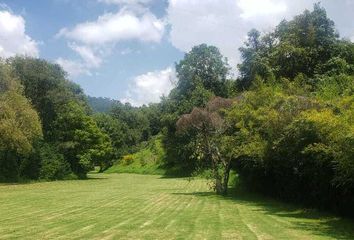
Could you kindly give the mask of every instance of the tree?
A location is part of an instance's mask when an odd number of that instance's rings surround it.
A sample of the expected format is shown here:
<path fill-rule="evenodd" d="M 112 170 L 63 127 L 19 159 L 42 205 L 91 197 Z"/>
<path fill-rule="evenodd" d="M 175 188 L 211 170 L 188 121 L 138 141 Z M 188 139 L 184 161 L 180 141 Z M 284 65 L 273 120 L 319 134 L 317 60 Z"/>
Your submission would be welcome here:
<path fill-rule="evenodd" d="M 313 88 L 316 84 L 317 74 L 334 73 L 348 73 L 353 72 L 353 68 L 349 65 L 353 64 L 352 52 L 354 44 L 347 41 L 340 40 L 338 35 L 334 27 L 334 22 L 328 18 L 325 9 L 320 6 L 320 4 L 315 4 L 313 11 L 306 11 L 289 21 L 284 20 L 279 24 L 273 32 L 263 35 L 255 29 L 251 30 L 248 35 L 248 39 L 243 47 L 239 48 L 243 62 L 238 65 L 241 77 L 238 81 L 240 89 L 249 89 L 257 76 L 268 82 L 285 78 L 292 81 L 300 74 L 305 78 L 306 84 L 310 84 Z"/>
<path fill-rule="evenodd" d="M 176 133 L 176 123 L 180 115 L 191 112 L 194 107 L 204 107 L 211 98 L 216 95 L 226 97 L 232 90 L 231 85 L 227 79 L 230 69 L 226 59 L 221 54 L 217 47 L 202 44 L 192 48 L 176 66 L 178 81 L 175 88 L 171 90 L 169 97 L 162 100 L 161 107 L 161 120 L 163 135 L 163 144 L 166 150 L 166 166 L 177 169 L 184 174 L 187 174 L 194 171 L 196 166 L 193 156 L 194 151 L 193 147 L 194 131 L 187 135 L 181 135 Z"/>
<path fill-rule="evenodd" d="M 62 106 L 71 101 L 75 101 L 84 107 L 87 113 L 89 112 L 85 97 L 81 88 L 66 78 L 66 73 L 59 65 L 50 63 L 48 61 L 41 59 L 17 57 L 8 60 L 8 62 L 12 67 L 14 73 L 18 78 L 24 87 L 24 95 L 31 100 L 32 104 L 39 114 L 42 123 L 44 136 L 46 140 L 49 140 L 51 133 L 53 121 L 57 118 L 57 113 Z"/>
<path fill-rule="evenodd" d="M 231 106 L 234 100 L 216 97 L 207 104 L 206 108 L 194 108 L 191 113 L 182 115 L 176 124 L 178 132 L 182 133 L 191 129 L 196 130 L 198 134 L 195 153 L 202 159 L 211 164 L 214 181 L 214 188 L 218 194 L 222 194 L 224 195 L 227 193 L 229 174 L 231 166 L 231 159 L 227 158 L 221 154 L 220 147 L 220 139 L 226 128 L 225 122 L 220 111 Z"/>
<path fill-rule="evenodd" d="M 195 88 L 199 82 L 206 90 L 209 90 L 218 96 L 226 96 L 225 82 L 229 71 L 229 67 L 226 58 L 223 57 L 217 48 L 213 46 L 209 46 L 205 44 L 201 44 L 192 48 L 190 52 L 186 54 L 184 58 L 176 65 L 176 69 L 178 80 L 176 89 L 177 93 L 177 98 L 189 97 L 191 93 Z"/>
<path fill-rule="evenodd" d="M 28 156 L 31 152 L 33 143 L 42 136 L 42 131 L 40 121 L 38 115 L 29 102 L 22 94 L 22 87 L 12 75 L 11 70 L 7 65 L 0 64 L 0 135 L 0 178 L 15 180 L 19 177 L 21 165 L 24 157 Z"/>
<path fill-rule="evenodd" d="M 147 115 L 143 112 L 142 108 L 133 107 L 128 103 L 125 104 L 118 102 L 113 107 L 110 112 L 111 116 L 121 122 L 127 127 L 126 142 L 128 146 L 134 146 L 142 141 L 147 141 L 151 134 L 150 129 L 150 124 Z"/>
<path fill-rule="evenodd" d="M 128 126 L 123 122 L 118 119 L 115 118 L 108 114 L 104 114 L 102 113 L 100 114 L 96 114 L 93 116 L 95 121 L 96 121 L 97 125 L 101 130 L 104 133 L 108 135 L 111 140 L 114 153 L 114 159 L 118 159 L 122 157 L 123 155 L 127 154 L 129 150 L 128 147 L 129 147 L 128 143 L 129 135 L 128 137 L 129 131 Z"/>
<path fill-rule="evenodd" d="M 193 155 L 194 151 L 193 142 L 195 138 L 195 131 L 191 131 L 186 134 L 178 134 L 176 131 L 176 123 L 182 114 L 190 112 L 195 107 L 204 107 L 214 95 L 210 90 L 207 90 L 199 83 L 190 95 L 190 97 L 179 101 L 174 97 L 175 91 L 171 92 L 171 98 L 165 99 L 161 102 L 161 107 L 162 111 L 161 122 L 164 127 L 162 130 L 163 132 L 163 144 L 166 151 L 166 167 L 176 169 L 176 174 L 180 174 L 187 175 L 194 171 L 196 167 L 196 162 Z"/>
<path fill-rule="evenodd" d="M 269 61 L 264 57 L 267 53 L 266 50 L 273 48 L 274 43 L 274 39 L 273 35 L 269 34 L 262 38 L 261 39 L 261 34 L 257 29 L 252 29 L 248 34 L 248 38 L 245 43 L 245 47 L 239 48 L 243 62 L 238 65 L 241 77 L 238 82 L 239 88 L 242 89 L 246 89 L 250 87 L 253 80 L 258 76 L 260 76 L 264 78 L 268 78 L 272 77 L 272 72 Z"/>
<path fill-rule="evenodd" d="M 45 142 L 40 142 L 35 148 L 35 152 L 33 155 L 33 157 L 40 159 L 40 163 L 39 178 L 46 180 L 62 180 L 71 173 L 70 164 L 64 158 L 63 154 L 59 153 L 57 147 L 52 145 Z"/>
<path fill-rule="evenodd" d="M 92 170 L 95 164 L 100 165 L 102 170 L 111 165 L 112 153 L 112 146 L 109 137 L 98 128 L 93 118 L 85 114 L 84 109 L 78 104 L 74 102 L 69 102 L 69 103 L 61 107 L 58 117 L 54 123 L 53 135 L 58 145 L 66 160 L 69 161 L 72 171 L 81 178 L 85 178 L 88 171 Z"/>
<path fill-rule="evenodd" d="M 24 94 L 33 103 L 34 107 L 38 112 L 42 123 L 44 139 L 44 143 L 39 144 L 32 158 L 34 159 L 43 157 L 42 167 L 49 170 L 47 175 L 43 171 L 38 174 L 50 179 L 57 176 L 62 176 L 61 172 L 66 172 L 67 163 L 70 163 L 71 170 L 80 177 L 85 177 L 87 172 L 95 165 L 100 165 L 102 171 L 111 165 L 113 159 L 111 142 L 108 136 L 100 130 L 90 115 L 91 111 L 81 88 L 67 79 L 67 75 L 59 65 L 50 63 L 41 59 L 15 57 L 7 61 L 12 67 L 13 74 L 17 76 L 24 87 Z M 64 156 L 65 163 L 54 158 Z"/>

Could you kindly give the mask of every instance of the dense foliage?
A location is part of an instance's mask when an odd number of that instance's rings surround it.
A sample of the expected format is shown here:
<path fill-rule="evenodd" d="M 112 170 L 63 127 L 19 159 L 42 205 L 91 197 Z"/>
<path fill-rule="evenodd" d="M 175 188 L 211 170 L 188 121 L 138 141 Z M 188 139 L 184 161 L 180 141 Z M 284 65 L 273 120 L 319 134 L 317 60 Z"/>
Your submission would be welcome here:
<path fill-rule="evenodd" d="M 263 35 L 255 29 L 251 30 L 248 35 L 248 40 L 240 50 L 243 62 L 238 66 L 241 74 L 241 78 L 239 84 L 239 89 L 246 89 L 250 87 L 255 77 L 259 76 L 265 81 L 279 80 L 281 78 L 286 78 L 291 81 L 301 78 L 300 84 L 308 85 L 311 88 L 315 87 L 320 81 L 322 75 L 353 74 L 354 54 L 353 44 L 349 41 L 339 39 L 334 26 L 334 22 L 328 18 L 325 10 L 319 4 L 315 4 L 313 12 L 307 10 L 290 21 L 283 20 L 276 28 L 273 32 Z"/>
<path fill-rule="evenodd" d="M 42 179 L 61 179 L 73 173 L 82 178 L 86 177 L 86 173 L 96 165 L 105 168 L 111 165 L 113 151 L 109 137 L 101 131 L 92 117 L 85 97 L 80 87 L 67 80 L 65 72 L 57 65 L 38 59 L 16 57 L 0 64 L 1 76 L 1 98 L 0 104 L 1 112 L 1 147 L 0 151 L 1 159 L 0 178 L 5 181 L 13 181 L 21 178 Z"/>
<path fill-rule="evenodd" d="M 241 93 L 242 99 L 227 113 L 227 120 L 230 127 L 228 135 L 233 142 L 231 149 L 236 168 L 241 178 L 248 187 L 281 198 L 310 205 L 335 209 L 354 214 L 354 151 L 354 130 L 353 126 L 354 112 L 354 44 L 341 39 L 335 34 L 334 23 L 327 18 L 325 10 L 316 4 L 312 12 L 307 11 L 288 22 L 283 20 L 274 31 L 263 36 L 255 30 L 251 31 L 245 47 L 241 48 L 243 62 L 239 65 L 241 76 L 239 83 L 240 89 L 250 89 Z"/>
<path fill-rule="evenodd" d="M 168 98 L 163 100 L 161 104 L 165 148 L 167 152 L 166 164 L 181 167 L 185 172 L 193 172 L 202 169 L 210 169 L 216 191 L 220 193 L 227 192 L 222 186 L 228 179 L 228 167 L 236 170 L 242 183 L 250 189 L 284 199 L 320 207 L 335 209 L 350 214 L 354 214 L 354 137 L 354 95 L 354 44 L 349 41 L 340 39 L 335 30 L 333 21 L 327 18 L 326 11 L 317 3 L 312 11 L 307 11 L 290 21 L 282 21 L 273 32 L 262 34 L 256 30 L 251 30 L 245 46 L 240 49 L 243 63 L 239 64 L 240 78 L 232 82 L 225 80 L 227 75 L 227 63 L 214 47 L 203 45 L 193 48 L 176 67 L 179 82 Z M 214 112 L 209 110 L 208 105 L 213 103 L 213 96 L 229 97 L 233 102 L 233 106 Z"/>
<path fill-rule="evenodd" d="M 13 75 L 8 65 L 0 64 L 0 131 L 1 135 L 0 142 L 0 180 L 17 180 L 26 164 L 25 158 L 29 156 L 32 150 L 32 146 L 36 140 L 40 138 L 42 134 L 42 129 L 38 115 L 31 105 L 29 100 L 22 95 L 23 89 L 21 85 Z"/>

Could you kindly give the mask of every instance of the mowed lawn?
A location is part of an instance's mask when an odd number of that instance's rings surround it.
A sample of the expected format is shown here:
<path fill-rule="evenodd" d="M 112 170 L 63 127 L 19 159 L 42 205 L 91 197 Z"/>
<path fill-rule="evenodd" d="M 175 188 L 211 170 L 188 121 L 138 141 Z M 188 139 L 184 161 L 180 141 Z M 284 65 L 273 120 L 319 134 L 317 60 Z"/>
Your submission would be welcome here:
<path fill-rule="evenodd" d="M 204 180 L 194 180 L 166 178 L 150 175 L 120 174 L 94 174 L 89 180 L 65 181 L 16 185 L 0 185 L 0 239 L 354 239 L 354 223 L 331 215 L 323 214 L 313 211 L 303 211 L 281 203 L 263 198 L 241 194 L 228 198 L 219 197 L 210 192 Z"/>

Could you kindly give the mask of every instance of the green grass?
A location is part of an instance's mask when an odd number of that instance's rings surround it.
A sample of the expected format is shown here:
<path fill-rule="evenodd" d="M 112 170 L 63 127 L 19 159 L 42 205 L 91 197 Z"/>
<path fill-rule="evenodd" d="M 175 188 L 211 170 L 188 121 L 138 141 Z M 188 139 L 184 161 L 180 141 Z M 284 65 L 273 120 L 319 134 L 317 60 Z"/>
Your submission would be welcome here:
<path fill-rule="evenodd" d="M 315 211 L 304 211 L 291 206 L 257 196 L 238 193 L 233 197 L 226 198 L 220 197 L 209 191 L 205 181 L 200 179 L 190 181 L 180 178 L 165 178 L 154 175 L 120 174 L 92 174 L 88 180 L 63 181 L 0 186 L 0 239 L 181 239 L 354 239 L 354 223 L 348 220 Z"/>
<path fill-rule="evenodd" d="M 127 165 L 121 164 L 116 164 L 111 167 L 107 170 L 106 169 L 105 173 L 131 173 L 140 174 L 159 175 L 164 175 L 166 171 L 157 165 L 148 165 L 142 166 L 138 163 L 134 163 L 132 164 Z"/>

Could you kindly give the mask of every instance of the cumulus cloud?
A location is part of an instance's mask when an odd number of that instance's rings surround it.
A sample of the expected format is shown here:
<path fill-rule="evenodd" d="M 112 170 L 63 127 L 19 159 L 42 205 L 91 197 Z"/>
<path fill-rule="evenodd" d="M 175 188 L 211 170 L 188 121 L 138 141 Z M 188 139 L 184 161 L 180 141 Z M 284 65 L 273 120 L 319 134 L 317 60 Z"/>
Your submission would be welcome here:
<path fill-rule="evenodd" d="M 74 78 L 80 75 L 84 75 L 83 74 L 87 75 L 91 75 L 90 71 L 89 70 L 86 65 L 79 61 L 71 60 L 70 59 L 58 58 L 55 62 L 61 66 L 69 75 L 69 77 Z"/>
<path fill-rule="evenodd" d="M 130 87 L 126 92 L 126 97 L 120 101 L 124 102 L 129 102 L 135 106 L 140 106 L 144 104 L 153 103 L 159 102 L 161 97 L 164 95 L 168 95 L 172 88 L 174 87 L 176 79 L 176 75 L 174 70 L 171 66 L 165 69 L 160 71 L 155 71 L 140 75 L 134 78 L 133 83 Z"/>
<path fill-rule="evenodd" d="M 69 43 L 67 46 L 75 52 L 76 52 L 80 59 L 72 60 L 73 59 L 58 58 L 55 62 L 62 66 L 64 70 L 68 73 L 70 78 L 75 78 L 81 75 L 86 75 L 90 76 L 92 75 L 91 71 L 100 67 L 103 61 L 102 59 L 106 54 L 104 50 L 100 49 L 96 49 L 95 47 L 83 45 L 78 45 L 74 43 Z"/>
<path fill-rule="evenodd" d="M 98 55 L 98 54 L 93 52 L 95 51 L 91 48 L 87 46 L 81 46 L 74 44 L 69 44 L 69 47 L 77 53 L 84 61 L 88 67 L 98 67 L 101 65 L 102 61 L 102 60 Z"/>
<path fill-rule="evenodd" d="M 117 44 L 124 41 L 130 41 L 151 42 L 156 43 L 160 42 L 163 36 L 165 28 L 165 24 L 164 20 L 158 18 L 147 9 L 142 7 L 140 8 L 133 8 L 125 6 L 120 9 L 117 13 L 106 13 L 98 17 L 96 21 L 86 22 L 80 23 L 72 28 L 63 28 L 58 32 L 56 36 L 66 38 L 69 42 L 68 46 L 81 57 L 81 61 L 65 60 L 61 59 L 61 63 L 64 69 L 72 69 L 73 66 L 80 66 L 78 71 L 70 71 L 72 76 L 78 76 L 81 74 L 87 74 L 91 69 L 100 67 L 103 61 L 103 58 L 111 54 Z M 104 2 L 109 3 L 124 4 L 127 2 L 136 3 L 149 2 L 146 0 L 127 1 L 123 0 L 105 0 Z M 123 55 L 129 52 L 122 52 Z"/>
<path fill-rule="evenodd" d="M 61 29 L 57 36 L 62 36 L 75 41 L 90 45 L 91 44 L 107 44 L 130 40 L 137 40 L 145 42 L 159 42 L 163 35 L 165 26 L 164 22 L 149 11 L 146 11 L 142 14 L 129 10 L 126 8 L 122 8 L 118 13 L 107 13 L 98 17 L 97 21 L 81 23 L 77 25 L 72 29 L 65 28 Z"/>
<path fill-rule="evenodd" d="M 239 0 L 237 3 L 238 7 L 242 10 L 240 17 L 246 19 L 256 16 L 270 16 L 275 14 L 279 14 L 284 12 L 287 10 L 287 6 L 284 2 L 280 1 L 264 0 L 261 1 L 257 0 Z"/>
<path fill-rule="evenodd" d="M 39 53 L 38 47 L 38 43 L 26 34 L 25 29 L 25 20 L 21 16 L 13 14 L 8 10 L 2 10 L 0 13 L 0 57 L 6 58 L 11 57 L 17 55 L 25 55 L 29 56 L 38 57 Z"/>
<path fill-rule="evenodd" d="M 115 4 L 119 5 L 130 4 L 147 4 L 151 2 L 153 0 L 99 0 L 97 1 L 102 2 L 108 4 Z"/>

